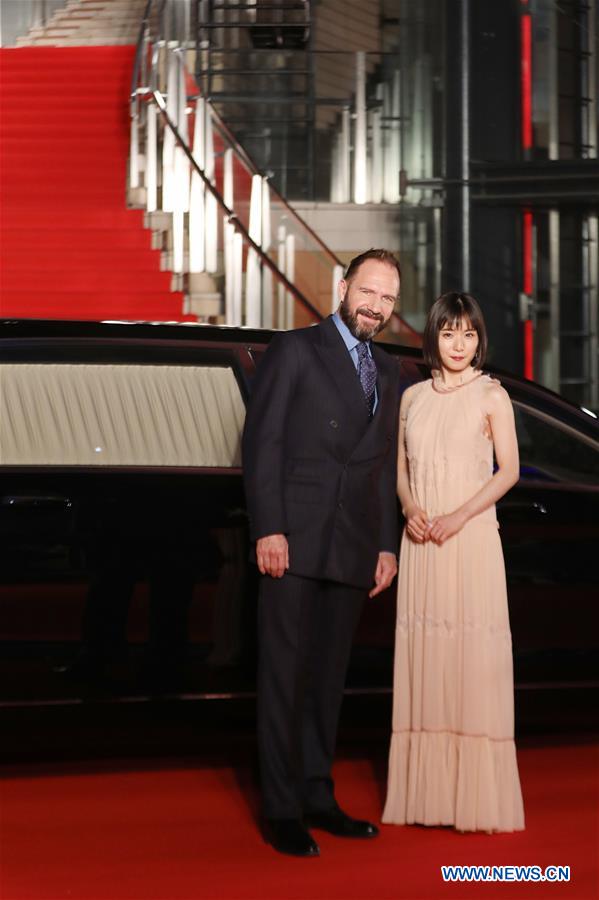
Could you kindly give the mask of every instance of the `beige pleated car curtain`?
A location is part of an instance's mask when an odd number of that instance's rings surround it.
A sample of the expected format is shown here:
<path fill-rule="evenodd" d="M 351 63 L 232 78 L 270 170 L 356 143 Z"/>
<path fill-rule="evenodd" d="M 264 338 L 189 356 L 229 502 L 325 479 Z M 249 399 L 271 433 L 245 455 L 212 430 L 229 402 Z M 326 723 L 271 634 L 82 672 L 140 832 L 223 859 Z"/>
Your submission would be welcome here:
<path fill-rule="evenodd" d="M 245 414 L 245 408 L 233 371 L 225 367 L 210 367 L 155 365 L 3 364 L 0 368 L 0 465 L 202 467 L 239 467 L 241 463 L 241 436 Z"/>

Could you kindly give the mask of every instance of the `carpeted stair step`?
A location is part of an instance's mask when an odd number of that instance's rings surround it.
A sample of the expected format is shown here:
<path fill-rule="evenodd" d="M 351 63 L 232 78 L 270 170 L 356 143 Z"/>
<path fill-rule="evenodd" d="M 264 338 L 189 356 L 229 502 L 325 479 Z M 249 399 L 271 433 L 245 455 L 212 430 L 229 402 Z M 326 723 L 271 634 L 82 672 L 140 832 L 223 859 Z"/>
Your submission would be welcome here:
<path fill-rule="evenodd" d="M 116 191 L 96 183 L 90 173 L 90 178 L 87 184 L 71 184 L 67 187 L 61 187 L 50 182 L 39 186 L 29 184 L 19 185 L 14 183 L 3 188 L 3 195 L 7 206 L 10 202 L 21 203 L 31 206 L 35 203 L 42 203 L 47 204 L 53 208 L 61 210 L 64 217 L 72 210 L 75 215 L 78 210 L 91 205 L 95 208 L 102 207 L 109 208 L 115 205 L 119 200 L 124 204 L 126 199 L 124 190 Z"/>
<path fill-rule="evenodd" d="M 3 111 L 2 116 L 1 127 L 6 130 L 14 126 L 19 132 L 30 128 L 38 131 L 42 130 L 47 133 L 56 131 L 66 135 L 72 130 L 79 134 L 82 129 L 92 132 L 96 130 L 104 131 L 107 127 L 121 125 L 124 117 L 127 119 L 126 111 L 114 107 L 114 104 L 83 110 L 75 103 L 69 104 L 63 103 L 59 105 L 41 104 L 37 107 L 28 103 L 21 107 L 16 104 L 12 110 L 8 105 Z M 57 114 L 61 117 L 57 123 Z"/>
<path fill-rule="evenodd" d="M 55 272 L 64 272 L 66 267 L 75 270 L 84 270 L 106 268 L 113 272 L 120 271 L 124 272 L 133 271 L 155 274 L 157 265 L 160 269 L 160 250 L 152 250 L 150 254 L 131 253 L 131 248 L 116 248 L 110 245 L 106 247 L 91 249 L 72 248 L 65 254 L 56 252 L 55 248 L 45 246 L 37 247 L 33 251 L 20 248 L 13 249 L 4 261 L 3 272 L 20 272 L 31 267 L 35 263 L 36 271 Z"/>
<path fill-rule="evenodd" d="M 75 251 L 103 252 L 107 254 L 114 252 L 129 252 L 135 250 L 151 250 L 151 233 L 145 229 L 137 226 L 135 228 L 117 229 L 96 229 L 50 228 L 42 229 L 34 227 L 5 229 L 0 231 L 3 248 L 7 251 L 3 261 L 7 265 L 9 261 L 8 251 L 12 254 L 20 252 L 30 256 L 40 249 L 47 249 L 58 255 L 62 252 L 68 256 Z"/>
<path fill-rule="evenodd" d="M 78 210 L 76 217 L 69 216 L 61 217 L 60 209 L 56 210 L 34 203 L 28 205 L 17 203 L 11 207 L 8 203 L 3 205 L 2 214 L 2 225 L 3 229 L 18 227 L 22 228 L 28 224 L 36 228 L 42 227 L 50 229 L 58 227 L 70 229 L 76 224 L 81 228 L 104 229 L 136 227 L 143 228 L 143 213 L 139 210 L 125 210 L 123 201 L 123 208 L 117 208 L 112 206 L 105 208 L 89 208 L 85 207 Z"/>
<path fill-rule="evenodd" d="M 89 103 L 97 95 L 101 97 L 111 91 L 128 93 L 130 86 L 131 66 L 126 66 L 119 70 L 106 71 L 101 68 L 91 71 L 86 70 L 84 79 L 75 77 L 79 67 L 60 68 L 43 66 L 33 72 L 29 67 L 23 68 L 5 62 L 0 64 L 0 70 L 4 87 L 12 89 L 33 87 L 50 94 L 55 87 L 87 95 Z M 21 52 L 28 53 L 33 52 L 28 50 L 15 51 L 5 48 L 2 53 Z"/>
<path fill-rule="evenodd" d="M 172 293 L 168 302 L 165 301 L 164 292 L 147 292 L 142 296 L 136 296 L 130 292 L 112 293 L 108 296 L 103 292 L 76 292 L 66 295 L 63 291 L 47 291 L 42 292 L 30 291 L 12 292 L 10 298 L 3 296 L 0 302 L 0 316 L 14 318 L 25 316 L 31 318 L 67 318 L 77 320 L 103 320 L 108 319 L 170 321 L 195 321 L 196 317 L 181 314 L 183 298 L 181 294 Z M 66 307 L 69 315 L 57 314 L 56 310 L 61 310 Z"/>
<path fill-rule="evenodd" d="M 172 276 L 170 272 L 141 270 L 131 268 L 116 270 L 103 264 L 101 268 L 92 270 L 88 267 L 81 269 L 73 268 L 66 260 L 62 270 L 46 269 L 38 265 L 33 254 L 31 262 L 36 268 L 26 267 L 15 269 L 4 266 L 2 274 L 3 291 L 44 291 L 51 284 L 53 289 L 68 292 L 84 292 L 90 290 L 111 292 L 123 290 L 124 283 L 131 282 L 131 290 L 138 294 L 160 291 L 169 292 Z"/>
<path fill-rule="evenodd" d="M 170 291 L 172 273 L 161 271 L 161 253 L 152 248 L 152 234 L 144 228 L 143 211 L 126 208 L 127 159 L 129 139 L 128 96 L 134 56 L 134 47 L 92 47 L 60 48 L 34 47 L 0 51 L 0 73 L 3 115 L 0 120 L 0 201 L 2 205 L 0 240 L 0 264 L 2 268 L 0 315 L 7 316 L 194 321 L 196 317 L 183 314 L 183 294 Z"/>
<path fill-rule="evenodd" d="M 59 113 L 63 117 L 70 115 L 75 116 L 78 121 L 85 121 L 86 117 L 99 116 L 104 120 L 116 119 L 120 121 L 123 113 L 127 114 L 127 110 L 115 107 L 114 97 L 98 97 L 94 102 L 93 106 L 81 109 L 84 95 L 66 96 L 62 90 L 58 99 L 55 95 L 37 96 L 31 88 L 23 93 L 23 99 L 22 103 L 13 102 L 17 99 L 15 90 L 9 92 L 11 103 L 7 103 L 2 116 L 3 121 L 8 116 L 9 120 L 35 116 L 38 121 L 42 121 Z"/>
<path fill-rule="evenodd" d="M 2 66 L 34 72 L 31 68 L 30 64 L 33 57 L 26 54 L 37 54 L 35 58 L 38 73 L 43 70 L 47 73 L 59 68 L 65 71 L 84 66 L 86 73 L 96 73 L 105 70 L 109 76 L 114 73 L 126 71 L 128 63 L 134 59 L 135 47 L 120 48 L 105 47 L 104 58 L 89 56 L 89 47 L 84 46 L 77 48 L 69 48 L 70 59 L 56 55 L 51 47 L 21 48 L 6 48 Z M 110 69 L 106 65 L 106 61 L 110 61 Z M 111 58 L 108 60 L 109 53 Z"/>
<path fill-rule="evenodd" d="M 95 61 L 88 57 L 89 48 L 69 48 L 69 53 L 73 54 L 72 60 L 67 60 L 52 56 L 55 48 L 45 47 L 34 48 L 5 48 L 0 63 L 0 71 L 22 74 L 25 81 L 39 80 L 49 84 L 55 74 L 62 74 L 65 79 L 68 74 L 74 75 L 77 71 L 85 73 L 85 80 L 99 80 L 103 75 L 103 81 L 107 84 L 116 83 L 119 77 L 131 72 L 128 49 L 122 51 L 128 55 L 120 59 L 113 57 L 117 50 L 112 48 L 102 48 L 114 54 L 107 67 L 102 61 Z M 34 52 L 40 54 L 35 69 L 31 67 L 29 57 L 22 55 Z M 102 52 L 101 48 L 95 48 L 93 52 Z M 135 58 L 131 52 L 131 61 Z"/>
<path fill-rule="evenodd" d="M 98 136 L 109 137 L 111 131 L 117 132 L 127 121 L 125 116 L 122 120 L 116 119 L 106 124 L 100 119 L 90 117 L 87 121 L 83 120 L 74 122 L 67 119 L 57 122 L 50 122 L 43 126 L 25 116 L 21 122 L 8 122 L 4 120 L 0 122 L 0 136 L 13 137 L 34 140 L 42 131 L 44 141 L 54 143 L 58 141 L 67 144 L 77 140 L 83 128 L 88 139 Z"/>
<path fill-rule="evenodd" d="M 108 191 L 116 191 L 122 193 L 122 180 L 116 172 L 107 172 L 99 168 L 95 170 L 93 166 L 79 166 L 74 164 L 70 168 L 67 160 L 46 159 L 42 170 L 36 163 L 32 164 L 26 161 L 11 166 L 12 179 L 0 173 L 0 184 L 5 202 L 12 190 L 19 199 L 25 189 L 22 182 L 26 182 L 26 189 L 40 191 L 54 187 L 55 183 L 68 177 L 72 186 L 76 186 L 80 189 L 90 186 Z"/>
<path fill-rule="evenodd" d="M 105 153 L 112 152 L 116 157 L 117 151 L 119 160 L 127 158 L 128 139 L 117 133 L 112 137 L 107 134 L 79 136 L 76 141 L 69 141 L 62 145 L 57 145 L 56 140 L 44 134 L 38 134 L 36 141 L 32 139 L 31 133 L 4 135 L 2 146 L 7 153 L 20 148 L 23 152 L 28 152 L 34 144 L 43 151 L 43 159 L 49 153 L 56 156 L 60 156 L 66 152 L 77 156 L 81 159 L 87 159 L 90 155 L 99 159 L 103 159 L 103 163 L 106 167 Z"/>

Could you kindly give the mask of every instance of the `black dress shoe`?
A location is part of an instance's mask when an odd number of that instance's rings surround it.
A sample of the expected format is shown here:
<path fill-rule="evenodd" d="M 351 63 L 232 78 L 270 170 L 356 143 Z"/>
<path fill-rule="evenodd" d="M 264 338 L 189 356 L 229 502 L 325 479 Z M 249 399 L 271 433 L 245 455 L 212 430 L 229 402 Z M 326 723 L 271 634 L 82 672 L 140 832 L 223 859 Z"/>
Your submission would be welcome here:
<path fill-rule="evenodd" d="M 355 838 L 375 838 L 379 833 L 378 827 L 368 821 L 355 819 L 346 814 L 340 808 L 336 807 L 330 810 L 306 814 L 305 820 L 308 825 L 328 832 L 338 837 Z"/>
<path fill-rule="evenodd" d="M 304 857 L 314 857 L 319 856 L 319 847 L 299 819 L 265 819 L 263 828 L 265 840 L 273 846 L 278 852 L 290 855 Z"/>

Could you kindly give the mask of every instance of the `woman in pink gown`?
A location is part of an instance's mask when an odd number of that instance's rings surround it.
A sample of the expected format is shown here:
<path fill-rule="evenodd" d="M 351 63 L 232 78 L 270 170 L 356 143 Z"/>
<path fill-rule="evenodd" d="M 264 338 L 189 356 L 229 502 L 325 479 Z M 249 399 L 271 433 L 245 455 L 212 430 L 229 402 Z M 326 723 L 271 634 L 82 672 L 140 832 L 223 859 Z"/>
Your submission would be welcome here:
<path fill-rule="evenodd" d="M 519 459 L 513 412 L 509 397 L 498 381 L 481 372 L 488 340 L 479 304 L 467 294 L 452 292 L 441 296 L 430 310 L 424 336 L 424 354 L 434 376 L 407 389 L 401 400 L 399 434 L 398 492 L 406 522 L 400 554 L 394 684 L 393 732 L 390 751 L 388 791 L 382 822 L 396 824 L 453 825 L 457 830 L 512 831 L 524 829 L 524 813 L 514 744 L 513 669 L 504 562 L 494 504 L 519 480 Z"/>

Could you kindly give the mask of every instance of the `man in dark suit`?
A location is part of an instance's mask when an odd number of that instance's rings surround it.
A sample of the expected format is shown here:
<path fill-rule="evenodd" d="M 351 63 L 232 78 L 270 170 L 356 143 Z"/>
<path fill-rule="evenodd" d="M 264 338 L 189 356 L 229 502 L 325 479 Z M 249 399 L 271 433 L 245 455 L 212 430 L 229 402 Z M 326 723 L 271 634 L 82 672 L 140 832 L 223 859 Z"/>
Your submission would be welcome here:
<path fill-rule="evenodd" d="M 391 317 L 400 286 L 400 267 L 391 253 L 372 249 L 353 259 L 339 285 L 339 310 L 320 324 L 275 336 L 258 370 L 248 408 L 243 443 L 243 466 L 251 529 L 261 576 L 258 617 L 260 657 L 258 680 L 258 733 L 266 839 L 280 852 L 301 856 L 317 856 L 320 850 L 307 828 L 320 828 L 341 837 L 370 838 L 379 833 L 373 824 L 349 817 L 336 803 L 331 771 L 340 707 L 353 635 L 367 592 L 372 598 L 390 585 L 396 573 L 397 533 L 396 469 L 399 391 L 399 371 L 396 362 L 371 341 Z"/>

